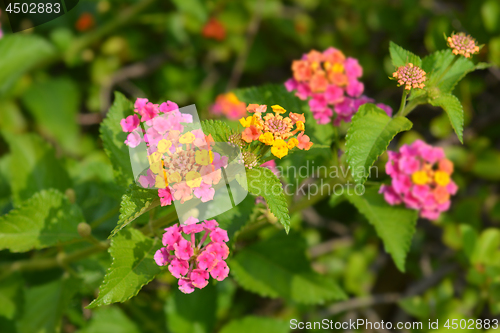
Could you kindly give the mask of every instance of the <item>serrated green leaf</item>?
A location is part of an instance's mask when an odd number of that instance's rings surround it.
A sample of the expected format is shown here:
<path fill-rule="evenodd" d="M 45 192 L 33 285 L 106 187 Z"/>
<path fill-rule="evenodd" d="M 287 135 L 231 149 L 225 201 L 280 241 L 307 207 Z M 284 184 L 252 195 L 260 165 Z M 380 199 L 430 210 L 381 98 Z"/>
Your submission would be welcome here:
<path fill-rule="evenodd" d="M 211 135 L 215 142 L 228 142 L 228 136 L 232 130 L 225 122 L 217 120 L 205 120 L 201 122 L 202 129 L 205 135 Z"/>
<path fill-rule="evenodd" d="M 32 34 L 10 34 L 0 39 L 0 59 L 3 59 L 0 63 L 0 94 L 4 93 L 20 77 L 26 72 L 56 55 L 56 50 L 52 45 L 40 36 Z"/>
<path fill-rule="evenodd" d="M 109 252 L 113 261 L 105 276 L 102 284 L 99 289 L 99 296 L 86 308 L 92 308 L 117 302 L 124 302 L 137 294 L 143 286 L 151 281 L 162 269 L 154 262 L 154 254 L 161 246 L 161 242 L 157 239 L 152 239 L 145 236 L 137 229 L 125 229 L 112 238 Z"/>
<path fill-rule="evenodd" d="M 14 205 L 19 205 L 22 201 L 27 200 L 37 192 L 44 189 L 54 188 L 63 192 L 72 185 L 67 172 L 56 158 L 54 150 L 38 136 L 34 134 L 15 135 L 4 133 L 3 136 L 9 144 L 11 155 L 10 167 L 11 171 L 10 183 L 13 196 Z"/>
<path fill-rule="evenodd" d="M 39 82 L 31 86 L 23 95 L 22 101 L 44 131 L 49 134 L 59 142 L 67 151 L 79 152 L 78 138 L 79 134 L 79 128 L 76 119 L 80 104 L 80 95 L 78 87 L 73 80 L 65 78 L 58 78 L 45 81 Z"/>
<path fill-rule="evenodd" d="M 208 333 L 213 332 L 213 328 L 216 322 L 217 298 L 217 294 L 215 286 L 209 283 L 206 287 L 187 295 L 182 293 L 176 287 L 165 305 L 165 310 L 167 317 L 167 326 L 169 331 L 173 333 L 195 332 L 198 333 Z"/>
<path fill-rule="evenodd" d="M 428 79 L 426 85 L 429 86 L 435 86 L 443 93 L 447 93 L 451 92 L 459 81 L 468 73 L 474 70 L 475 66 L 472 61 L 464 57 L 458 57 L 453 54 L 451 50 L 447 49 L 447 50 L 438 51 L 424 58 L 422 62 L 423 69 L 427 72 Z"/>
<path fill-rule="evenodd" d="M 51 189 L 42 191 L 36 194 L 31 198 L 23 203 L 20 207 L 14 209 L 4 216 L 0 217 L 0 249 L 8 249 L 13 252 L 24 252 L 34 249 L 40 249 L 76 239 L 80 237 L 77 231 L 77 225 L 81 222 L 85 222 L 80 209 L 75 205 L 69 203 L 65 195 L 56 190 Z"/>
<path fill-rule="evenodd" d="M 229 266 L 234 277 L 243 288 L 262 296 L 274 298 L 281 297 L 305 304 L 320 304 L 330 300 L 337 300 L 346 298 L 344 293 L 331 278 L 321 275 L 313 271 L 305 254 L 306 247 L 305 241 L 298 235 L 294 233 L 287 235 L 279 233 L 270 238 L 251 245 L 238 252 L 230 262 Z"/>
<path fill-rule="evenodd" d="M 279 333 L 285 333 L 290 332 L 291 329 L 288 322 L 274 318 L 254 316 L 247 316 L 241 319 L 235 320 L 230 322 L 221 329 L 220 333 L 232 333 L 236 332 L 241 333 L 262 333 L 266 332 Z"/>
<path fill-rule="evenodd" d="M 88 325 L 77 333 L 140 333 L 141 331 L 133 321 L 125 315 L 119 307 L 115 306 L 110 306 L 97 309 L 92 312 L 92 317 Z"/>
<path fill-rule="evenodd" d="M 389 205 L 385 200 L 382 194 L 379 194 L 377 188 L 367 188 L 363 195 L 346 195 L 346 197 L 367 219 L 375 228 L 378 235 L 383 241 L 385 249 L 392 257 L 396 265 L 400 271 L 404 272 L 406 256 L 409 251 L 418 216 L 418 211 L 407 209 L 402 205 L 393 206 Z"/>
<path fill-rule="evenodd" d="M 52 282 L 38 286 L 31 287 L 25 291 L 25 306 L 22 317 L 17 321 L 17 333 L 51 333 L 60 331 L 62 320 L 62 315 L 69 305 L 73 296 L 78 290 L 79 280 L 72 278 L 67 279 L 56 280 Z"/>
<path fill-rule="evenodd" d="M 422 65 L 422 60 L 418 56 L 411 52 L 406 50 L 390 40 L 389 50 L 392 62 L 395 67 L 405 66 L 406 64 L 411 63 L 416 66 L 421 67 Z"/>
<path fill-rule="evenodd" d="M 126 192 L 122 197 L 120 208 L 120 214 L 118 223 L 111 233 L 110 237 L 114 236 L 118 232 L 141 215 L 160 205 L 160 200 L 157 190 L 145 189 L 134 184 L 129 186 Z"/>
<path fill-rule="evenodd" d="M 478 70 L 486 69 L 493 66 L 493 64 L 492 63 L 480 62 L 475 65 L 475 69 Z"/>
<path fill-rule="evenodd" d="M 124 143 L 127 137 L 127 133 L 123 132 L 120 123 L 121 119 L 125 118 L 133 113 L 133 103 L 128 100 L 125 96 L 118 92 L 115 92 L 115 100 L 106 117 L 101 124 L 100 129 L 101 138 L 103 142 L 104 149 L 111 161 L 113 168 L 116 181 L 121 185 L 126 186 L 132 183 L 134 179 L 130 160 L 129 149 Z"/>
<path fill-rule="evenodd" d="M 346 149 L 347 161 L 350 167 L 352 175 L 356 183 L 363 184 L 370 172 L 370 168 L 381 154 L 386 151 L 389 144 L 397 133 L 411 129 L 412 124 L 406 117 L 396 116 L 394 118 L 388 117 L 384 111 L 373 104 L 368 103 L 361 106 L 356 114 L 353 116 L 352 121 L 346 136 Z"/>
<path fill-rule="evenodd" d="M 246 171 L 248 184 L 248 191 L 257 196 L 262 196 L 266 201 L 270 210 L 284 227 L 287 233 L 289 231 L 290 223 L 290 217 L 288 211 L 288 206 L 281 183 L 271 170 L 261 167 L 255 167 Z"/>
<path fill-rule="evenodd" d="M 463 137 L 464 115 L 462 105 L 459 99 L 455 96 L 449 93 L 442 93 L 436 98 L 430 100 L 430 104 L 434 106 L 439 106 L 445 110 L 449 118 L 451 124 L 456 133 L 459 139 L 463 144 Z"/>

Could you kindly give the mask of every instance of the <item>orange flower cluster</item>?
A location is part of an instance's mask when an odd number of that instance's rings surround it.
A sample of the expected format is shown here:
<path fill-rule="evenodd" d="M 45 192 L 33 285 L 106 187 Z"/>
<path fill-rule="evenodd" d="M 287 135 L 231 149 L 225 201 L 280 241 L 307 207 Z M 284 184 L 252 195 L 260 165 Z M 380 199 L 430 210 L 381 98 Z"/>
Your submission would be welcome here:
<path fill-rule="evenodd" d="M 452 48 L 452 52 L 456 55 L 460 54 L 467 58 L 474 54 L 479 52 L 479 46 L 477 46 L 475 40 L 469 35 L 462 33 L 457 34 L 453 34 L 447 38 L 447 43 L 450 48 Z"/>

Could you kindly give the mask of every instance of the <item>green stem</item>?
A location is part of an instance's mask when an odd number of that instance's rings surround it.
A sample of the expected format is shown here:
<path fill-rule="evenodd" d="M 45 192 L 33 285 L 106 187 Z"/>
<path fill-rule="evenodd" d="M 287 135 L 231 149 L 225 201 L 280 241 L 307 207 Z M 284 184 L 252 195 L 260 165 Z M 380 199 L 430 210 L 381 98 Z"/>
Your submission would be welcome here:
<path fill-rule="evenodd" d="M 409 92 L 410 91 L 405 89 L 403 93 L 401 102 L 400 107 L 396 115 L 397 116 L 402 116 L 405 108 L 407 96 Z"/>
<path fill-rule="evenodd" d="M 162 227 L 166 226 L 175 221 L 178 219 L 176 211 L 174 210 L 166 215 L 157 219 L 157 220 L 151 222 L 141 228 L 140 230 L 145 236 L 149 236 L 153 235 L 155 230 L 161 227 Z"/>

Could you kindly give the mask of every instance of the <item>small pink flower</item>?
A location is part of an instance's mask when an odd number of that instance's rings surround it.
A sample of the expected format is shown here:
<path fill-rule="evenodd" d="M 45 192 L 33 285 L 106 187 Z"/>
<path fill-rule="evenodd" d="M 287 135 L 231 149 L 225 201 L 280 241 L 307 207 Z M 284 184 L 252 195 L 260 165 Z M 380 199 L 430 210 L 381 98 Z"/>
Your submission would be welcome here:
<path fill-rule="evenodd" d="M 148 168 L 146 176 L 142 175 L 138 178 L 138 181 L 143 188 L 147 188 L 154 187 L 155 183 L 155 176 L 151 170 L 149 169 Z"/>
<path fill-rule="evenodd" d="M 183 279 L 179 279 L 178 286 L 179 284 L 179 290 L 184 293 L 187 294 L 188 294 L 192 293 L 195 289 L 194 285 L 192 284 L 190 279 L 186 279 L 182 278 Z"/>
<path fill-rule="evenodd" d="M 212 185 L 207 184 L 203 181 L 198 188 L 195 188 L 193 192 L 196 197 L 201 199 L 202 202 L 207 202 L 211 200 L 213 200 L 215 193 L 215 189 L 210 186 Z"/>
<path fill-rule="evenodd" d="M 357 80 L 349 80 L 348 83 L 346 90 L 347 94 L 353 97 L 358 97 L 363 93 L 364 87 L 363 83 Z"/>
<path fill-rule="evenodd" d="M 181 232 L 180 234 L 181 228 L 177 225 L 179 224 L 176 224 L 164 230 L 166 231 L 163 235 L 162 240 L 162 244 L 165 246 L 172 246 L 178 242 L 182 239 Z"/>
<path fill-rule="evenodd" d="M 226 260 L 229 254 L 229 249 L 225 243 L 213 243 L 209 245 L 208 244 L 206 251 L 210 252 L 208 253 L 213 253 L 217 259 L 218 260 Z"/>
<path fill-rule="evenodd" d="M 153 127 L 158 133 L 163 134 L 169 130 L 170 125 L 168 120 L 163 116 L 157 116 L 152 120 L 153 122 Z"/>
<path fill-rule="evenodd" d="M 358 60 L 350 57 L 348 57 L 345 61 L 344 66 L 347 77 L 356 79 L 362 76 L 363 72 L 362 68 L 359 64 Z"/>
<path fill-rule="evenodd" d="M 216 220 L 212 219 L 213 220 L 205 220 L 203 225 L 204 225 L 205 230 L 210 231 L 216 230 L 214 229 L 219 226 L 219 225 Z"/>
<path fill-rule="evenodd" d="M 224 242 L 228 242 L 229 240 L 228 236 L 227 231 L 220 228 L 216 228 L 215 230 L 211 232 L 210 237 L 213 242 L 218 243 Z"/>
<path fill-rule="evenodd" d="M 164 206 L 171 205 L 173 198 L 172 194 L 171 193 L 170 188 L 166 187 L 168 188 L 162 189 L 158 189 L 158 194 L 160 198 L 160 203 L 162 207 Z"/>
<path fill-rule="evenodd" d="M 189 260 L 193 254 L 194 253 L 191 242 L 188 241 L 183 238 L 181 238 L 178 242 L 173 245 L 175 250 L 175 256 L 180 259 L 185 260 Z"/>
<path fill-rule="evenodd" d="M 268 168 L 270 170 L 278 177 L 280 177 L 280 173 L 277 167 L 275 160 L 270 160 L 260 165 L 262 167 Z"/>
<path fill-rule="evenodd" d="M 131 132 L 136 129 L 139 125 L 140 122 L 138 117 L 135 113 L 134 115 L 129 116 L 124 119 L 121 120 L 120 123 L 121 126 L 123 131 L 126 132 Z"/>
<path fill-rule="evenodd" d="M 298 83 L 295 79 L 291 78 L 287 80 L 284 85 L 285 85 L 285 87 L 289 92 L 297 89 L 298 87 Z"/>
<path fill-rule="evenodd" d="M 173 185 L 173 189 L 175 190 L 174 195 L 175 200 L 180 200 L 181 204 L 188 200 L 189 200 L 193 197 L 192 194 L 192 189 L 184 182 L 180 182 L 182 183 L 177 183 Z"/>
<path fill-rule="evenodd" d="M 210 275 L 215 279 L 219 281 L 223 280 L 228 276 L 229 272 L 229 268 L 226 263 L 225 261 L 219 261 L 215 266 L 210 272 Z"/>
<path fill-rule="evenodd" d="M 194 269 L 191 273 L 189 277 L 190 277 L 193 287 L 194 286 L 200 289 L 204 288 L 208 283 L 209 276 L 208 272 L 202 269 Z"/>
<path fill-rule="evenodd" d="M 158 105 L 148 102 L 143 108 L 138 111 L 141 116 L 142 116 L 141 121 L 144 122 L 148 121 L 152 119 L 157 116 L 159 112 Z"/>
<path fill-rule="evenodd" d="M 205 184 L 209 184 L 210 185 L 215 184 L 213 185 L 218 184 L 222 177 L 221 170 L 219 169 L 215 169 L 216 168 L 212 165 L 207 165 L 200 168 L 200 174 L 202 175 L 202 179 Z"/>
<path fill-rule="evenodd" d="M 138 112 L 144 108 L 148 102 L 148 99 L 146 98 L 137 98 L 137 99 L 134 105 L 135 112 Z"/>
<path fill-rule="evenodd" d="M 171 274 L 178 279 L 187 274 L 189 269 L 189 265 L 188 261 L 184 260 L 179 260 L 178 258 L 174 258 L 170 263 L 169 267 L 168 268 Z"/>
<path fill-rule="evenodd" d="M 198 219 L 192 216 L 191 216 L 183 222 L 185 223 L 183 224 L 188 225 L 192 225 L 198 223 L 199 221 Z"/>
<path fill-rule="evenodd" d="M 160 112 L 167 113 L 176 110 L 180 109 L 179 108 L 177 104 L 173 102 L 169 101 L 165 102 L 160 105 Z"/>
<path fill-rule="evenodd" d="M 186 225 L 182 227 L 182 231 L 186 234 L 190 234 L 194 233 L 195 234 L 199 232 L 203 231 L 203 224 L 199 223 L 198 224 L 194 224 Z"/>
<path fill-rule="evenodd" d="M 214 254 L 205 251 L 197 257 L 198 268 L 202 269 L 206 270 L 210 272 L 213 268 L 217 262 L 217 260 Z"/>
<path fill-rule="evenodd" d="M 140 134 L 136 131 L 132 131 L 127 137 L 127 141 L 126 139 L 125 144 L 132 148 L 134 148 L 138 146 L 141 142 L 142 141 L 141 138 Z"/>
<path fill-rule="evenodd" d="M 212 165 L 213 165 L 215 169 L 219 169 L 223 167 L 227 167 L 228 163 L 228 157 L 226 156 L 221 156 L 219 153 L 215 152 L 213 154 L 213 158 Z"/>
<path fill-rule="evenodd" d="M 154 254 L 154 259 L 157 265 L 162 266 L 166 265 L 169 261 L 169 252 L 166 247 L 165 249 L 164 247 L 156 251 L 155 256 Z"/>
<path fill-rule="evenodd" d="M 326 101 L 330 104 L 336 104 L 342 102 L 344 98 L 344 93 L 343 89 L 337 86 L 333 85 L 329 85 L 325 92 L 324 96 Z"/>
<path fill-rule="evenodd" d="M 389 106 L 385 104 L 381 103 L 378 103 L 375 105 L 385 111 L 388 116 L 391 117 L 392 117 L 393 109 Z"/>

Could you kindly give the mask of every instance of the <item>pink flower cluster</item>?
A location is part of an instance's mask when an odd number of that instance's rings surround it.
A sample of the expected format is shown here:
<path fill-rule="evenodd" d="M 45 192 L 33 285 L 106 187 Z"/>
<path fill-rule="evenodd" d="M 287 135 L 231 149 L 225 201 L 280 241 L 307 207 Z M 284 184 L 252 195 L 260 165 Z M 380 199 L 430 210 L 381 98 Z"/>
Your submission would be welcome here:
<path fill-rule="evenodd" d="M 322 53 L 314 50 L 304 55 L 301 60 L 293 61 L 292 67 L 293 77 L 284 83 L 288 91 L 295 91 L 296 96 L 303 100 L 309 99 L 309 105 L 312 113 L 319 124 L 325 124 L 330 122 L 335 112 L 334 125 L 339 126 L 342 120 L 347 122 L 351 120 L 353 114 L 358 110 L 359 106 L 372 100 L 362 95 L 364 88 L 363 83 L 359 81 L 363 71 L 357 60 L 350 57 L 346 58 L 340 50 L 330 47 Z M 392 115 L 392 109 L 384 105 L 377 105 L 385 110 L 389 110 L 388 114 Z"/>
<path fill-rule="evenodd" d="M 211 150 L 211 146 L 214 142 L 212 136 L 205 136 L 201 128 L 183 132 L 186 124 L 193 123 L 193 115 L 186 113 L 181 113 L 175 103 L 168 101 L 160 105 L 151 103 L 146 99 L 139 98 L 135 103 L 135 114 L 121 120 L 120 124 L 124 132 L 130 132 L 125 143 L 132 148 L 137 147 L 143 140 L 146 144 L 149 162 L 149 167 L 146 172 L 138 177 L 138 183 L 145 188 L 158 188 L 161 206 L 170 205 L 173 200 L 178 200 L 181 204 L 195 197 L 204 202 L 212 200 L 215 194 L 215 190 L 212 186 L 218 184 L 222 177 L 221 168 L 226 166 L 229 158 Z M 138 125 L 143 121 L 145 130 Z"/>
<path fill-rule="evenodd" d="M 214 220 L 206 220 L 201 223 L 196 219 L 192 217 L 186 221 L 186 225 L 182 226 L 175 225 L 165 229 L 165 232 L 162 238 L 162 242 L 164 246 L 155 253 L 154 258 L 156 262 L 159 266 L 164 266 L 168 264 L 168 269 L 175 278 L 179 279 L 178 283 L 179 289 L 184 293 L 188 294 L 193 292 L 196 288 L 203 289 L 208 283 L 209 276 L 219 281 L 225 280 L 229 273 L 229 268 L 224 260 L 229 256 L 229 247 L 224 243 L 230 241 L 226 231 L 218 227 L 218 223 Z M 196 241 L 196 234 L 200 233 L 199 242 Z M 188 240 L 182 235 L 186 235 L 191 240 Z M 203 237 L 200 235 L 204 231 Z M 208 244 L 204 244 L 208 239 Z"/>
<path fill-rule="evenodd" d="M 379 192 L 384 194 L 385 199 L 389 204 L 394 205 L 404 203 L 407 208 L 418 210 L 422 218 L 426 218 L 430 220 L 435 220 L 439 217 L 440 213 L 449 209 L 450 205 L 450 196 L 456 194 L 458 188 L 451 178 L 453 171 L 453 164 L 450 160 L 446 159 L 443 149 L 438 147 L 433 147 L 419 140 L 410 145 L 403 145 L 399 152 L 389 152 L 389 160 L 386 165 L 386 173 L 391 176 L 392 180 L 391 185 L 382 185 Z"/>

